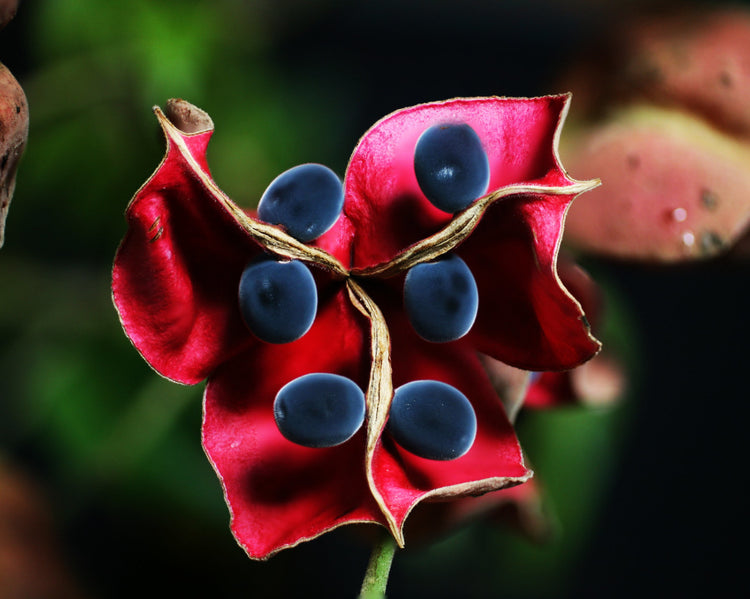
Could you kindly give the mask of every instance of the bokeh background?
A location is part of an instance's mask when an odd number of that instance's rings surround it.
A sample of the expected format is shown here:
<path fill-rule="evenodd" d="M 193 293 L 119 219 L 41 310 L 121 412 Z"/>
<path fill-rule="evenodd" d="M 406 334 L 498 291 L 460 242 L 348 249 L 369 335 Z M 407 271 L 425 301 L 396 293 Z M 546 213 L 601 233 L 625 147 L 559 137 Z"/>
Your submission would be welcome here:
<path fill-rule="evenodd" d="M 31 117 L 28 146 L 20 168 L 0 260 L 0 498 L 11 517 L 0 516 L 0 599 L 160 597 L 356 597 L 369 553 L 366 539 L 347 527 L 261 563 L 250 562 L 231 537 L 220 486 L 200 447 L 201 387 L 182 387 L 160 379 L 141 359 L 122 332 L 110 299 L 109 282 L 112 257 L 125 230 L 124 207 L 161 160 L 164 144 L 150 107 L 180 96 L 208 111 L 217 126 L 208 154 L 216 182 L 239 204 L 253 206 L 275 174 L 302 162 L 323 162 L 341 174 L 360 135 L 376 120 L 399 107 L 457 96 L 562 93 L 558 76 L 596 40 L 634 12 L 687 10 L 689 2 L 424 0 L 210 0 L 22 0 L 16 17 L 0 34 L 0 60 L 13 71 L 27 93 Z M 584 255 L 579 258 L 606 292 L 608 317 L 603 337 L 618 351 L 628 374 L 627 394 L 615 405 L 523 413 L 518 432 L 540 478 L 554 534 L 546 544 L 534 544 L 495 522 L 484 520 L 396 555 L 388 597 L 702 597 L 747 590 L 747 503 L 742 481 L 747 478 L 747 417 L 748 261 L 725 257 L 671 267 L 637 264 Z M 35 594 L 13 594 L 9 576 L 25 577 Z"/>

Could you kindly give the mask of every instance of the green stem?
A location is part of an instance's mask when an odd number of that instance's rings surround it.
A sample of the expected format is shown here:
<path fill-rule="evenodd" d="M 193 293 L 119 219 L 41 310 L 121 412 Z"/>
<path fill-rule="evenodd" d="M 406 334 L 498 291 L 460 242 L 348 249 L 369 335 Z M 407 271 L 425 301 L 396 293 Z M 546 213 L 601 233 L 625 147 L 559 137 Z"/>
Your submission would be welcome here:
<path fill-rule="evenodd" d="M 360 593 L 359 599 L 384 599 L 390 570 L 397 546 L 396 542 L 390 532 L 384 530 L 377 541 L 373 548 L 362 585 Z"/>

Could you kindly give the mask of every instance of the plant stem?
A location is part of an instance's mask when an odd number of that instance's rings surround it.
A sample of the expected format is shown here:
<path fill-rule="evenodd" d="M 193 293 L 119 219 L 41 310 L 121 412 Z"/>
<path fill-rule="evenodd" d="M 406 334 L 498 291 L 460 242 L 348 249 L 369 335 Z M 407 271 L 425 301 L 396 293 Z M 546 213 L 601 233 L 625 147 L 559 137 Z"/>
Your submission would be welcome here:
<path fill-rule="evenodd" d="M 397 546 L 395 540 L 389 531 L 384 530 L 374 545 L 370 558 L 361 589 L 359 599 L 384 599 L 391 566 Z"/>

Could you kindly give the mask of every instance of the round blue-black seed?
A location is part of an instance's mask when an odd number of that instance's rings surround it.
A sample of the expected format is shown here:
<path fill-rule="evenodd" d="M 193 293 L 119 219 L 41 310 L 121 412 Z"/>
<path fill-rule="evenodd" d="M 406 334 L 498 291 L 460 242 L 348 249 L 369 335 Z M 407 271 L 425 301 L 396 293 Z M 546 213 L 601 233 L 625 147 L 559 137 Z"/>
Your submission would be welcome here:
<path fill-rule="evenodd" d="M 344 197 L 342 182 L 332 170 L 322 165 L 311 163 L 297 166 L 286 171 L 274 179 L 264 193 L 258 205 L 258 218 L 267 223 L 281 225 L 292 237 L 304 242 L 312 241 L 330 229 L 342 212 Z"/>
<path fill-rule="evenodd" d="M 448 342 L 460 338 L 470 330 L 476 318 L 479 298 L 476 282 L 470 269 L 462 259 L 453 254 L 446 254 L 436 261 L 417 264 L 408 271 L 404 283 L 404 307 L 410 322 L 419 336 L 430 342 Z"/>
<path fill-rule="evenodd" d="M 486 192 L 489 182 L 490 170 L 488 157 L 476 132 L 468 124 L 443 124 L 430 127 L 421 135 L 416 144 L 414 156 L 414 167 L 417 180 L 422 191 L 428 200 L 441 210 L 452 213 L 462 210 Z"/>
<path fill-rule="evenodd" d="M 311 271 L 301 261 L 279 261 L 269 257 L 265 257 L 249 264 L 242 273 L 239 286 L 239 308 L 246 325 L 255 336 L 264 341 L 271 343 L 287 343 L 300 338 L 309 330 L 313 323 L 317 312 L 317 289 Z"/>
<path fill-rule="evenodd" d="M 274 404 L 274 417 L 279 430 L 285 438 L 299 445 L 315 448 L 329 447 L 341 444 L 353 436 L 362 425 L 365 414 L 365 397 L 359 386 L 353 381 L 340 375 L 325 373 L 312 373 L 298 378 L 285 385 L 277 394 Z"/>
<path fill-rule="evenodd" d="M 421 380 L 408 383 L 396 389 L 391 406 L 387 428 L 394 440 L 405 449 L 418 456 L 434 460 L 451 460 L 460 457 L 470 450 L 476 436 L 477 422 L 474 410 L 466 396 L 450 385 L 438 381 L 428 380 Z"/>

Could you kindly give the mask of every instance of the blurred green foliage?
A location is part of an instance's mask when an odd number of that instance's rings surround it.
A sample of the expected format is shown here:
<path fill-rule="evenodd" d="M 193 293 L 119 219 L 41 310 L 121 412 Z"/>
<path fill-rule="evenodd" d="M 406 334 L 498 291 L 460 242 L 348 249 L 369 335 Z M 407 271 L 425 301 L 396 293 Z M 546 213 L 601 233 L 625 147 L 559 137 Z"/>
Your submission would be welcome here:
<path fill-rule="evenodd" d="M 123 213 L 129 199 L 160 162 L 164 147 L 150 106 L 180 96 L 208 111 L 217 128 L 208 157 L 218 184 L 241 205 L 252 206 L 277 172 L 306 161 L 326 163 L 342 174 L 356 141 L 359 91 L 347 65 L 337 74 L 333 61 L 316 70 L 292 69 L 278 49 L 316 9 L 328 19 L 337 2 L 282 3 L 272 12 L 268 2 L 174 0 L 111 2 L 92 0 L 26 0 L 4 35 L 13 35 L 26 67 L 18 74 L 30 101 L 31 131 L 8 221 L 6 243 L 0 254 L 0 451 L 37 473 L 51 498 L 74 570 L 94 596 L 127 597 L 152 578 L 150 596 L 212 587 L 218 597 L 254 589 L 263 596 L 291 596 L 311 579 L 288 577 L 292 567 L 321 584 L 326 576 L 340 576 L 342 589 L 324 596 L 352 596 L 364 569 L 367 547 L 344 530 L 278 557 L 269 564 L 250 564 L 232 541 L 220 487 L 200 447 L 201 387 L 185 388 L 157 377 L 124 337 L 110 300 L 109 281 L 112 257 L 125 230 Z M 391 596 L 414 596 L 417 586 L 437 596 L 460 580 L 465 597 L 501 595 L 557 594 L 596 520 L 597 506 L 618 448 L 619 411 L 569 411 L 528 416 L 519 434 L 548 492 L 562 533 L 548 548 L 533 547 L 507 533 L 475 525 L 432 547 L 397 556 Z M 346 60 L 347 47 L 326 58 Z M 492 86 L 494 93 L 506 93 L 501 80 Z M 339 583 L 329 578 L 324 586 L 329 590 Z M 366 114 L 371 123 L 384 114 Z M 425 99 L 404 97 L 404 104 Z M 336 575 L 336 563 L 347 567 Z"/>
<path fill-rule="evenodd" d="M 45 218 L 38 218 L 40 205 L 19 204 L 15 211 L 16 228 L 32 227 L 37 231 L 37 249 L 90 260 L 92 255 L 103 261 L 111 253 L 112 241 L 122 233 L 122 220 L 116 209 L 123 206 L 122 198 L 131 195 L 158 163 L 162 148 L 154 141 L 157 134 L 149 107 L 180 96 L 207 110 L 216 119 L 218 132 L 209 152 L 216 178 L 241 205 L 254 203 L 278 170 L 315 157 L 331 158 L 347 145 L 336 137 L 336 90 L 298 88 L 299 83 L 285 79 L 265 58 L 263 33 L 252 3 L 222 2 L 209 4 L 195 1 L 101 3 L 78 0 L 71 2 L 29 2 L 32 40 L 28 49 L 36 65 L 23 80 L 33 112 L 29 146 L 22 168 L 41 175 L 27 178 L 19 193 L 47 199 Z M 335 166 L 342 170 L 346 159 L 337 158 Z M 76 193 L 60 198 L 63 189 Z M 68 238 L 60 248 L 59 237 Z"/>

